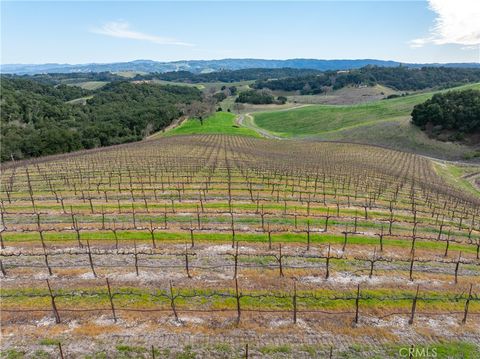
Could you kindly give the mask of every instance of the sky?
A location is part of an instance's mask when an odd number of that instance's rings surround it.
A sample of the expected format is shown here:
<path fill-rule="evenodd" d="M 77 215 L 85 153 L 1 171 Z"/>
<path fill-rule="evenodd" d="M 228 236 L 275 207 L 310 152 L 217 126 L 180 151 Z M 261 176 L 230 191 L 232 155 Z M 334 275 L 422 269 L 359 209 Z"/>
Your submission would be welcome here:
<path fill-rule="evenodd" d="M 282 59 L 297 58 L 340 59 L 381 59 L 413 63 L 480 62 L 480 1 L 476 0 L 360 1 L 229 1 L 81 1 L 36 1 L 1 0 L 1 64 L 24 63 L 91 63 L 120 62 L 141 59 L 164 61 L 203 59 L 248 58 Z"/>

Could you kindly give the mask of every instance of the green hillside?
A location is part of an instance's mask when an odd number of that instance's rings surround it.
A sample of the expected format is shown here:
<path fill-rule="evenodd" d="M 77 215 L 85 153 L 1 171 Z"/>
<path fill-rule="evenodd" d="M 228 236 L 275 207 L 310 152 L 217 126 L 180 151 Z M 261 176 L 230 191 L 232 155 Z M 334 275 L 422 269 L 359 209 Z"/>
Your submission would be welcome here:
<path fill-rule="evenodd" d="M 242 135 L 257 137 L 260 137 L 254 130 L 236 125 L 235 120 L 235 115 L 224 112 L 218 112 L 203 121 L 203 125 L 198 119 L 189 119 L 185 121 L 179 126 L 171 130 L 164 133 L 164 136 L 197 134 L 219 134 Z"/>
<path fill-rule="evenodd" d="M 464 145 L 437 141 L 429 138 L 415 126 L 410 123 L 410 116 L 413 106 L 424 101 L 432 96 L 434 92 L 429 92 L 386 100 L 380 100 L 364 104 L 343 106 L 323 105 L 314 105 L 286 111 L 255 113 L 255 124 L 281 137 L 292 138 L 304 138 L 326 140 L 336 140 L 367 143 L 386 146 L 399 149 L 416 152 L 422 154 L 447 158 L 459 158 L 471 155 L 473 149 Z M 480 88 L 480 83 L 458 87 L 454 89 Z"/>

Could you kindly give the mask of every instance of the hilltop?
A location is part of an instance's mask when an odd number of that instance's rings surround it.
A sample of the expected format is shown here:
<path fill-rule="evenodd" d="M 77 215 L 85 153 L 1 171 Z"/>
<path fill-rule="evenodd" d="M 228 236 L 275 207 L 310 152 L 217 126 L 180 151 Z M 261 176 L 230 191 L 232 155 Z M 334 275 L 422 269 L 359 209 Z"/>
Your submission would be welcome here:
<path fill-rule="evenodd" d="M 389 67 L 396 67 L 400 65 L 404 65 L 410 67 L 421 67 L 425 66 L 444 67 L 461 67 L 480 68 L 480 63 L 437 63 L 425 64 L 403 63 L 395 61 L 390 61 L 371 59 L 341 59 L 333 60 L 311 59 L 289 59 L 285 60 L 251 59 L 241 59 L 201 60 L 190 60 L 166 62 L 147 60 L 138 60 L 127 62 L 103 63 L 75 64 L 5 64 L 1 65 L 1 73 L 22 74 L 57 73 L 98 72 L 102 72 L 106 71 L 111 72 L 129 71 L 138 72 L 159 72 L 178 71 L 183 70 L 197 73 L 224 70 L 232 70 L 252 68 L 283 68 L 287 67 L 300 69 L 333 70 L 344 70 L 363 67 L 367 65 L 373 65 Z"/>

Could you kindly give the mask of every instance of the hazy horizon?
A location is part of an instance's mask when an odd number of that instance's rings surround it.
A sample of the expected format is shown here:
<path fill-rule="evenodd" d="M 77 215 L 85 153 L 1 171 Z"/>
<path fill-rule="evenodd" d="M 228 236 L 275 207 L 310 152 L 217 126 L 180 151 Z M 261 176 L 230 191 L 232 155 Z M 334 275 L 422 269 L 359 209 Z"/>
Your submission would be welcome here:
<path fill-rule="evenodd" d="M 131 60 L 103 62 L 87 62 L 75 63 L 59 62 L 15 63 L 1 63 L 0 66 L 15 65 L 47 65 L 51 64 L 58 65 L 78 65 L 99 64 L 122 63 L 135 62 L 148 61 L 170 63 L 179 62 L 202 61 L 213 61 L 236 60 L 256 60 L 277 61 L 298 60 L 331 61 L 345 61 L 368 60 L 374 60 L 413 64 L 439 64 L 462 63 L 480 63 L 480 61 L 458 62 L 444 62 L 440 61 L 434 62 L 405 62 L 394 59 L 368 58 L 305 58 L 301 57 L 281 58 L 261 58 L 241 57 L 236 58 L 200 58 L 184 59 L 168 61 L 157 60 L 145 58 L 145 59 L 136 58 Z"/>

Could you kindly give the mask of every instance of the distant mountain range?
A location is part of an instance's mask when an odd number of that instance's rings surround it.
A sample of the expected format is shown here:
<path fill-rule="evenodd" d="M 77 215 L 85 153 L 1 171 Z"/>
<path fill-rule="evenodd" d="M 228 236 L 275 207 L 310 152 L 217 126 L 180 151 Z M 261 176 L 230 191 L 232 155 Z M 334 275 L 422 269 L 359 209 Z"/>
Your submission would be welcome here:
<path fill-rule="evenodd" d="M 0 66 L 0 73 L 19 74 L 62 73 L 93 72 L 118 72 L 123 71 L 146 72 L 163 72 L 184 70 L 196 73 L 202 73 L 223 70 L 234 70 L 252 68 L 283 68 L 287 67 L 300 69 L 333 70 L 343 70 L 359 68 L 369 65 L 392 67 L 402 65 L 410 67 L 414 67 L 433 66 L 480 68 L 480 63 L 451 63 L 441 64 L 437 63 L 423 64 L 402 63 L 394 61 L 389 61 L 370 59 L 338 60 L 300 59 L 277 60 L 255 59 L 223 59 L 221 60 L 193 60 L 166 62 L 161 62 L 149 60 L 137 60 L 129 62 L 77 64 L 78 65 L 49 63 L 50 64 L 6 64 Z"/>

